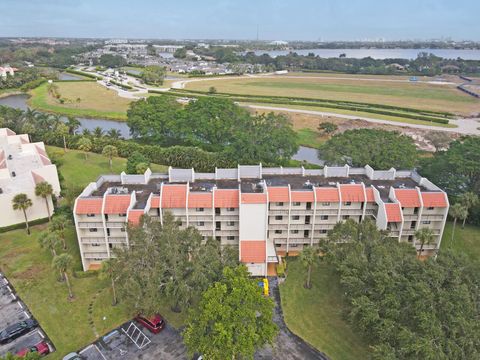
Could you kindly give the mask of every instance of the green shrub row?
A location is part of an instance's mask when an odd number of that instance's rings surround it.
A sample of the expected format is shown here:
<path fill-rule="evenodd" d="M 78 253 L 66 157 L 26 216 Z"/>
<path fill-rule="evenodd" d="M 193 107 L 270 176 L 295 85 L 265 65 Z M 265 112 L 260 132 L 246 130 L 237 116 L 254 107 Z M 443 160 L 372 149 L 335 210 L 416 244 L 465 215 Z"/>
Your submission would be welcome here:
<path fill-rule="evenodd" d="M 96 75 L 95 75 L 81 71 L 76 70 L 72 69 L 66 69 L 65 71 L 68 73 L 84 76 L 93 79 L 102 80 L 103 78 L 102 76 Z"/>
<path fill-rule="evenodd" d="M 20 87 L 20 90 L 24 92 L 31 90 L 41 85 L 47 81 L 45 78 L 40 78 L 33 80 L 24 84 Z"/>
<path fill-rule="evenodd" d="M 77 83 L 78 82 L 94 82 L 97 80 L 93 79 L 80 79 L 78 80 L 55 80 L 56 83 L 73 82 Z"/>
<path fill-rule="evenodd" d="M 21 223 L 20 223 L 4 227 L 0 228 L 0 233 L 8 232 L 9 231 L 21 229 L 25 229 L 26 228 L 26 224 L 23 222 Z M 48 222 L 49 221 L 48 217 L 46 218 L 45 218 L 34 220 L 28 222 L 29 226 L 31 226 L 43 224 Z"/>
<path fill-rule="evenodd" d="M 109 82 L 118 86 L 124 89 L 128 90 L 133 89 L 133 87 L 129 85 L 123 84 L 114 80 L 109 80 Z"/>

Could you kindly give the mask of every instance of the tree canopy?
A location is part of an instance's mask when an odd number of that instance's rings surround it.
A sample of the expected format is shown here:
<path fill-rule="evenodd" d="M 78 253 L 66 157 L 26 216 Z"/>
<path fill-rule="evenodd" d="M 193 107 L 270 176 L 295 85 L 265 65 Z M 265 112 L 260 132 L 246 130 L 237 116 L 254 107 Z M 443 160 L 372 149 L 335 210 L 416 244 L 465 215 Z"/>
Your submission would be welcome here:
<path fill-rule="evenodd" d="M 165 67 L 154 65 L 150 65 L 152 66 L 147 66 L 142 70 L 141 75 L 140 75 L 142 79 L 146 84 L 155 85 L 162 85 L 165 77 L 166 71 Z"/>
<path fill-rule="evenodd" d="M 410 169 L 414 167 L 418 159 L 418 154 L 413 141 L 410 137 L 395 132 L 373 129 L 357 129 L 353 130 L 348 130 L 343 133 L 335 135 L 320 147 L 318 156 L 329 164 L 343 165 L 347 162 L 353 166 L 358 166 L 362 167 L 368 164 L 375 169 L 387 169 L 394 167 L 397 169 Z"/>
<path fill-rule="evenodd" d="M 255 280 L 251 278 L 245 266 L 241 265 L 235 268 L 225 268 L 221 279 L 209 287 L 203 294 L 198 307 L 190 311 L 184 335 L 184 340 L 191 355 L 195 352 L 201 353 L 207 359 L 217 360 L 230 359 L 252 359 L 256 349 L 267 344 L 272 344 L 278 331 L 276 324 L 272 320 L 274 305 L 273 300 L 263 295 Z"/>
<path fill-rule="evenodd" d="M 349 237 L 350 243 L 336 244 L 332 241 L 327 247 L 327 258 L 337 270 L 349 304 L 348 318 L 366 336 L 373 346 L 375 359 L 472 359 L 480 357 L 480 327 L 478 302 L 480 298 L 480 281 L 478 277 L 478 264 L 448 251 L 441 251 L 436 259 L 432 258 L 425 261 L 418 260 L 415 255 L 415 250 L 410 244 L 400 243 L 377 230 L 373 223 L 357 224 L 350 221 L 336 226 L 330 235 L 343 234 L 339 238 Z"/>

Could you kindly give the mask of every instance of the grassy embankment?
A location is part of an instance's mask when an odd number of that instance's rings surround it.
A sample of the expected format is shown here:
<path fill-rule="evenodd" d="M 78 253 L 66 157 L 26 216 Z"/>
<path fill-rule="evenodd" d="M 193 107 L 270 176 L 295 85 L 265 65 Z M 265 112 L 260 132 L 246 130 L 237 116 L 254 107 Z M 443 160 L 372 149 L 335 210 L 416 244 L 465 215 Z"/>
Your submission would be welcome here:
<path fill-rule="evenodd" d="M 120 97 L 117 94 L 114 90 L 110 90 L 94 82 L 72 82 L 59 82 L 55 83 L 58 88 L 58 93 L 65 101 L 63 104 L 48 92 L 48 84 L 44 84 L 30 92 L 32 95 L 28 102 L 31 107 L 41 111 L 56 113 L 69 116 L 99 118 L 117 120 L 126 120 L 126 112 L 132 100 Z"/>
<path fill-rule="evenodd" d="M 47 359 L 59 359 L 68 352 L 77 350 L 96 339 L 90 321 L 92 319 L 97 332 L 101 335 L 128 320 L 132 316 L 121 303 L 113 308 L 111 304 L 112 299 L 108 280 L 102 280 L 94 273 L 87 277 L 70 276 L 75 297 L 73 301 L 67 301 L 67 289 L 65 284 L 57 281 L 57 272 L 51 268 L 52 257 L 49 251 L 40 248 L 38 238 L 41 231 L 45 229 L 46 225 L 39 225 L 32 228 L 32 235 L 28 236 L 24 230 L 16 230 L 0 234 L 0 267 L 57 348 L 57 352 L 49 355 Z M 101 155 L 90 153 L 86 161 L 81 151 L 69 150 L 65 155 L 62 149 L 54 147 L 46 147 L 49 155 L 63 161 L 60 167 L 65 186 L 83 186 L 94 180 L 100 175 L 109 172 L 108 160 Z M 68 253 L 74 258 L 74 271 L 81 271 L 81 261 L 74 229 L 71 225 L 67 232 Z M 161 311 L 174 327 L 183 324 L 185 315 L 173 313 L 167 303 Z M 125 168 L 126 159 L 116 158 L 113 161 L 113 172 L 117 173 Z M 159 171 L 165 170 L 164 166 L 152 164 L 152 170 Z M 93 313 L 89 316 L 88 307 L 93 300 Z M 59 253 L 64 250 L 58 248 Z"/>

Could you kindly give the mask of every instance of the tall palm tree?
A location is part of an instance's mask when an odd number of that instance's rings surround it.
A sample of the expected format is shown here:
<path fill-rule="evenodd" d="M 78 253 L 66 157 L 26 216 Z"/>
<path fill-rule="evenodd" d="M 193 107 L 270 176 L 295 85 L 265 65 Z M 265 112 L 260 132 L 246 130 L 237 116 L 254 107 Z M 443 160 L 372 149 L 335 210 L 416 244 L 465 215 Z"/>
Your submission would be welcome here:
<path fill-rule="evenodd" d="M 468 213 L 468 211 L 466 207 L 460 203 L 456 203 L 450 207 L 449 213 L 451 217 L 453 217 L 454 221 L 452 230 L 452 234 L 451 241 L 453 241 L 454 237 L 454 235 L 457 219 L 462 219 L 467 217 Z"/>
<path fill-rule="evenodd" d="M 117 272 L 116 274 L 118 264 L 118 260 L 115 258 L 112 258 L 105 260 L 102 262 L 101 273 L 100 273 L 102 278 L 110 279 L 111 281 L 112 293 L 113 298 L 112 300 L 112 304 L 114 307 L 117 303 L 117 298 L 116 293 L 115 282 L 117 279 Z"/>
<path fill-rule="evenodd" d="M 107 145 L 103 148 L 102 153 L 102 155 L 108 157 L 109 159 L 110 172 L 111 171 L 112 171 L 112 158 L 118 156 L 118 151 L 116 147 L 112 145 Z"/>
<path fill-rule="evenodd" d="M 74 117 L 70 116 L 67 118 L 66 125 L 68 126 L 69 130 L 69 134 L 74 135 L 75 135 L 76 131 L 80 128 L 81 124 L 81 122 L 77 119 Z"/>
<path fill-rule="evenodd" d="M 91 133 L 89 129 L 85 128 L 82 130 L 82 135 L 87 136 L 91 135 Z"/>
<path fill-rule="evenodd" d="M 77 145 L 79 150 L 83 151 L 85 156 L 85 160 L 89 159 L 88 158 L 88 153 L 91 149 L 92 147 L 92 143 L 89 138 L 83 137 L 78 141 Z"/>
<path fill-rule="evenodd" d="M 104 136 L 104 132 L 102 128 L 98 126 L 93 129 L 93 136 L 99 138 L 100 138 Z"/>
<path fill-rule="evenodd" d="M 22 210 L 24 215 L 27 233 L 29 235 L 30 235 L 30 231 L 26 210 L 33 205 L 32 200 L 28 198 L 27 194 L 21 193 L 16 195 L 15 195 L 13 199 L 12 200 L 12 206 L 14 210 Z"/>
<path fill-rule="evenodd" d="M 432 230 L 429 228 L 421 228 L 415 232 L 415 238 L 419 241 L 421 245 L 418 256 L 421 256 L 423 251 L 424 245 L 427 244 L 427 245 L 433 243 L 434 238 L 434 234 Z"/>
<path fill-rule="evenodd" d="M 117 129 L 113 129 L 112 127 L 106 134 L 106 136 L 112 139 L 120 139 L 121 137 L 121 131 Z"/>
<path fill-rule="evenodd" d="M 53 232 L 47 231 L 43 231 L 40 235 L 38 239 L 41 248 L 48 249 L 51 253 L 53 257 L 57 256 L 56 249 L 60 243 L 60 238 Z"/>
<path fill-rule="evenodd" d="M 52 264 L 53 267 L 61 272 L 66 282 L 68 289 L 69 295 L 69 299 L 72 299 L 74 296 L 72 290 L 72 289 L 69 278 L 67 273 L 70 268 L 72 264 L 73 260 L 72 256 L 66 253 L 62 254 L 54 257 Z"/>
<path fill-rule="evenodd" d="M 307 276 L 304 288 L 310 289 L 311 287 L 311 274 L 312 266 L 314 265 L 318 258 L 318 253 L 316 249 L 312 246 L 307 246 L 309 247 L 304 247 L 303 251 L 300 254 L 300 262 L 301 260 L 303 266 L 307 269 Z"/>
<path fill-rule="evenodd" d="M 70 220 L 64 215 L 58 215 L 53 218 L 50 225 L 50 230 L 58 235 L 61 240 L 63 245 L 63 249 L 67 249 L 66 238 L 66 230 L 69 224 L 70 224 Z"/>
<path fill-rule="evenodd" d="M 480 200 L 478 195 L 475 193 L 471 192 L 467 192 L 459 196 L 459 202 L 465 206 L 467 210 L 467 214 L 463 219 L 462 228 L 464 228 L 466 220 L 468 216 L 470 209 L 478 204 Z"/>
<path fill-rule="evenodd" d="M 49 221 L 51 220 L 51 216 L 49 204 L 49 198 L 51 198 L 53 193 L 53 190 L 52 185 L 45 181 L 41 181 L 43 182 L 38 183 L 35 188 L 35 192 L 36 196 L 38 196 L 44 198 L 47 210 Z"/>

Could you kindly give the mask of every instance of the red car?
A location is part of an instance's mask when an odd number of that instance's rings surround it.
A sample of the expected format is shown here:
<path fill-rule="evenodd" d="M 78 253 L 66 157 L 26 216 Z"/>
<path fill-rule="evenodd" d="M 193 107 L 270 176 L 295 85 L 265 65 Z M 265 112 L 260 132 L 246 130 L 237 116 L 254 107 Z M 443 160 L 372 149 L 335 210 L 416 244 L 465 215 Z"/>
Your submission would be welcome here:
<path fill-rule="evenodd" d="M 17 352 L 16 355 L 19 357 L 25 357 L 28 353 L 35 352 L 42 356 L 47 355 L 50 351 L 50 350 L 47 343 L 43 341 L 30 348 L 25 348 Z"/>
<path fill-rule="evenodd" d="M 139 315 L 134 319 L 138 322 L 143 326 L 153 333 L 156 334 L 163 330 L 165 326 L 165 322 L 161 315 L 157 314 L 153 316 L 149 318 L 148 318 L 142 315 Z"/>

